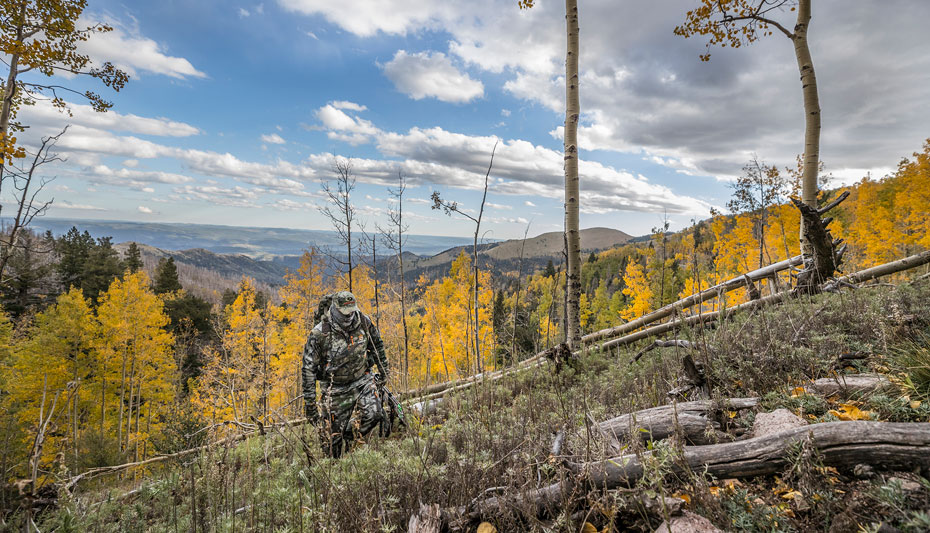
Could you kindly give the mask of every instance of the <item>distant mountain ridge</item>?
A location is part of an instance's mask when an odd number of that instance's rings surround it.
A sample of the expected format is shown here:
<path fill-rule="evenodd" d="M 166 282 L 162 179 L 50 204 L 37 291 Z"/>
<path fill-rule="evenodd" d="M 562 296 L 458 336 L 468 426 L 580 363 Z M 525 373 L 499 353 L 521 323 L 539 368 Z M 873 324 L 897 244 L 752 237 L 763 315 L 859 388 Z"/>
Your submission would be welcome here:
<path fill-rule="evenodd" d="M 310 245 L 339 251 L 340 245 L 334 232 L 327 231 L 186 224 L 146 223 L 122 221 L 92 221 L 43 218 L 34 222 L 31 229 L 42 232 L 48 230 L 57 235 L 64 234 L 73 226 L 96 237 L 112 237 L 117 250 L 123 254 L 131 241 L 139 244 L 147 270 L 152 270 L 160 258 L 173 257 L 178 266 L 184 284 L 207 296 L 211 293 L 236 286 L 244 275 L 269 288 L 283 285 L 286 271 L 298 269 L 300 256 Z M 479 254 L 481 266 L 500 272 L 518 269 L 522 248 L 524 274 L 542 267 L 549 261 L 561 262 L 564 243 L 562 232 L 549 232 L 525 240 L 517 239 L 479 244 Z M 446 274 L 451 263 L 462 251 L 471 254 L 471 244 L 467 238 L 410 235 L 404 250 L 405 277 L 414 282 L 421 274 L 434 279 Z M 608 228 L 581 229 L 581 244 L 583 252 L 599 251 L 630 242 L 634 238 L 624 232 Z M 381 276 L 396 274 L 396 258 L 389 253 L 378 257 Z"/>
<path fill-rule="evenodd" d="M 564 248 L 563 232 L 550 232 L 526 239 L 524 246 L 523 238 L 479 245 L 479 256 L 492 261 L 506 261 L 519 260 L 522 248 L 524 259 L 529 260 L 539 258 L 554 259 L 561 255 Z M 603 250 L 629 242 L 633 237 L 619 230 L 599 227 L 580 230 L 582 252 L 587 252 Z M 412 266 L 420 268 L 429 268 L 452 262 L 462 251 L 471 252 L 471 244 L 452 248 L 430 257 L 418 259 Z"/>
<path fill-rule="evenodd" d="M 63 235 L 73 226 L 96 237 L 112 236 L 114 243 L 125 242 L 143 243 L 164 250 L 184 250 L 200 248 L 217 254 L 241 254 L 256 259 L 271 259 L 282 256 L 298 256 L 310 246 L 338 249 L 341 245 L 335 232 L 327 230 L 313 230 L 174 223 L 157 223 L 126 221 L 82 220 L 60 219 L 43 217 L 35 219 L 29 227 L 38 232 L 50 231 L 56 235 Z M 471 239 L 459 237 L 416 235 L 410 234 L 404 249 L 418 255 L 433 255 L 454 246 L 467 244 Z"/>

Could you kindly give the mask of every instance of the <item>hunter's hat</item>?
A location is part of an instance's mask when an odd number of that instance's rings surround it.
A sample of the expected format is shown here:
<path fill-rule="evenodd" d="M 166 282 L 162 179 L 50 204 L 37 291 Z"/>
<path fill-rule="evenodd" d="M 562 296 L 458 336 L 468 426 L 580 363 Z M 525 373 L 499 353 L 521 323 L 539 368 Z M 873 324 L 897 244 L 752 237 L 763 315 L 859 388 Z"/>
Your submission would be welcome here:
<path fill-rule="evenodd" d="M 333 297 L 333 301 L 332 305 L 343 315 L 349 315 L 359 310 L 358 308 L 355 296 L 351 292 L 345 291 L 339 291 Z"/>

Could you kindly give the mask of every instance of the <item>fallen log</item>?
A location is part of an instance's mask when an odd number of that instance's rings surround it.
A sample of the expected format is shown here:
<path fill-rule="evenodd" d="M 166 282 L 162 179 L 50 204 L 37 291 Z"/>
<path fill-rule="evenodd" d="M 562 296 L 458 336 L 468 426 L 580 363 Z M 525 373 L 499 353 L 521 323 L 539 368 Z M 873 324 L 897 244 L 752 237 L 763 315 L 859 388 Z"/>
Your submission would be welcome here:
<path fill-rule="evenodd" d="M 880 265 L 851 274 L 839 278 L 826 284 L 824 288 L 825 291 L 834 291 L 843 286 L 853 285 L 871 280 L 930 263 L 930 250 L 929 250 L 898 260 Z"/>
<path fill-rule="evenodd" d="M 725 293 L 745 286 L 747 282 L 771 278 L 781 271 L 802 264 L 802 256 L 796 256 L 791 258 L 745 274 L 716 285 L 693 295 L 667 305 L 640 318 L 621 325 L 591 333 L 582 337 L 582 343 L 588 343 L 626 333 L 662 319 Z"/>
<path fill-rule="evenodd" d="M 786 291 L 717 311 L 699 314 L 677 319 L 648 328 L 601 344 L 600 349 L 605 350 L 610 348 L 627 344 L 646 338 L 668 332 L 684 326 L 702 325 L 706 322 L 713 322 L 721 318 L 726 318 L 735 313 L 780 302 L 788 298 L 791 294 Z"/>
<path fill-rule="evenodd" d="M 689 442 L 696 444 L 707 444 L 719 441 L 723 436 L 719 434 L 720 424 L 714 420 L 714 415 L 721 414 L 725 411 L 737 411 L 753 408 L 759 405 L 761 398 L 752 397 L 748 398 L 731 398 L 719 402 L 711 400 L 702 400 L 670 404 L 621 415 L 599 423 L 599 428 L 622 442 L 628 442 L 634 439 L 645 440 L 658 440 L 667 438 L 678 433 Z"/>
<path fill-rule="evenodd" d="M 216 447 L 237 443 L 253 436 L 259 435 L 258 429 L 235 435 L 193 448 L 184 450 L 174 453 L 156 456 L 145 460 L 117 465 L 93 468 L 67 479 L 62 487 L 69 491 L 82 480 L 94 478 L 103 475 L 115 473 L 133 468 L 148 466 L 171 460 L 186 457 Z M 262 431 L 267 427 L 297 426 L 306 423 L 306 419 L 301 418 L 293 420 L 261 427 Z"/>
<path fill-rule="evenodd" d="M 799 442 L 806 442 L 826 467 L 849 468 L 863 464 L 882 469 L 930 469 L 930 424 L 855 421 L 822 423 L 735 442 L 684 448 L 679 459 L 670 463 L 670 474 L 689 472 L 705 473 L 718 478 L 746 478 L 779 473 L 787 467 L 792 448 Z M 625 455 L 602 461 L 572 465 L 574 476 L 565 481 L 519 494 L 494 497 L 478 502 L 469 508 L 462 507 L 444 512 L 445 519 L 463 518 L 470 521 L 514 511 L 533 517 L 553 516 L 566 508 L 566 503 L 582 489 L 607 490 L 631 486 L 644 475 L 643 461 L 648 460 L 653 452 L 645 452 L 641 455 Z"/>
<path fill-rule="evenodd" d="M 846 375 L 840 374 L 829 378 L 822 378 L 803 386 L 806 392 L 811 392 L 826 397 L 841 394 L 848 396 L 867 394 L 892 385 L 890 380 L 882 374 L 854 374 Z"/>
<path fill-rule="evenodd" d="M 684 349 L 691 350 L 694 346 L 690 341 L 678 339 L 666 340 L 658 340 L 658 339 L 641 349 L 633 358 L 630 362 L 631 365 L 639 360 L 642 356 L 656 348 L 665 347 L 678 347 Z"/>
<path fill-rule="evenodd" d="M 623 414 L 598 423 L 598 428 L 621 442 L 628 442 L 635 439 L 644 440 L 657 440 L 679 435 L 692 444 L 710 444 L 726 440 L 726 436 L 720 433 L 720 421 L 725 419 L 724 413 L 755 408 L 760 404 L 761 399 L 757 397 L 718 399 L 673 403 Z M 827 397 L 838 395 L 849 398 L 869 394 L 891 385 L 888 377 L 878 374 L 848 374 L 814 380 L 801 386 L 805 393 Z"/>
<path fill-rule="evenodd" d="M 683 326 L 702 325 L 706 322 L 711 322 L 722 318 L 726 318 L 739 311 L 752 309 L 780 302 L 794 295 L 791 291 L 786 291 L 717 311 L 704 313 L 673 320 L 600 344 L 602 350 L 631 343 L 646 338 L 677 329 Z M 853 273 L 828 283 L 824 288 L 825 292 L 831 284 L 861 282 L 889 275 L 930 263 L 930 251 L 926 251 L 902 259 Z"/>

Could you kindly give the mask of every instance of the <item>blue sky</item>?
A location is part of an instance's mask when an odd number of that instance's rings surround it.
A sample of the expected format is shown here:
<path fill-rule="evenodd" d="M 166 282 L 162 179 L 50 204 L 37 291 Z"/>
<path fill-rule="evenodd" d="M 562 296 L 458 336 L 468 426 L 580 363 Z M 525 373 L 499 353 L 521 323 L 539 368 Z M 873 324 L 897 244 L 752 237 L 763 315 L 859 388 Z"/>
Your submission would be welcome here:
<path fill-rule="evenodd" d="M 20 121 L 30 126 L 27 143 L 72 124 L 57 146 L 67 161 L 54 167 L 46 194 L 55 199 L 48 216 L 62 217 L 327 229 L 319 210 L 321 180 L 331 178 L 333 157 L 348 158 L 358 180 L 354 203 L 370 229 L 386 220 L 387 190 L 400 170 L 407 175 L 410 232 L 437 235 L 468 235 L 470 224 L 429 209 L 428 198 L 434 189 L 467 208 L 476 208 L 492 145 L 499 139 L 486 215 L 488 238 L 520 237 L 529 222 L 531 234 L 561 229 L 561 140 L 564 45 L 563 3 L 541 0 L 531 11 L 519 11 L 514 0 L 479 0 L 451 3 L 428 0 L 267 0 L 263 3 L 204 0 L 124 3 L 90 0 L 85 19 L 110 23 L 116 30 L 87 42 L 85 51 L 97 61 L 111 60 L 133 74 L 129 85 L 116 95 L 88 80 L 62 80 L 75 88 L 98 90 L 114 102 L 113 111 L 99 116 L 75 99 L 70 118 L 41 103 L 20 113 Z M 790 42 L 779 34 L 741 50 L 715 50 L 709 64 L 698 61 L 705 43 L 672 35 L 692 1 L 645 2 L 581 1 L 581 131 L 582 227 L 608 226 L 634 234 L 646 233 L 667 215 L 676 229 L 726 203 L 730 182 L 752 155 L 782 167 L 791 165 L 802 146 L 803 119 L 800 90 Z M 810 35 L 823 106 L 822 159 L 839 184 L 870 174 L 882 176 L 930 136 L 930 43 L 922 24 L 930 18 L 930 2 L 884 2 L 817 1 Z"/>

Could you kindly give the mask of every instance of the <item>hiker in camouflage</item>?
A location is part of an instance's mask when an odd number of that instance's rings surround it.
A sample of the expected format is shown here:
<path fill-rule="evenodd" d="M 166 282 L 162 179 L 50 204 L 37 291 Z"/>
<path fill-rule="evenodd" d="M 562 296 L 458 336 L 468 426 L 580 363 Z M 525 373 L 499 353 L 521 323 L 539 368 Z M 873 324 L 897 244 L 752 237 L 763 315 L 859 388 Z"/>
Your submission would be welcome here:
<path fill-rule="evenodd" d="M 350 292 L 342 291 L 331 296 L 332 303 L 308 336 L 303 352 L 303 388 L 306 416 L 309 422 L 316 423 L 322 419 L 323 445 L 326 453 L 338 458 L 351 444 L 357 435 L 363 437 L 376 427 L 384 416 L 376 380 L 387 381 L 387 363 L 383 342 L 379 332 L 367 316 L 358 309 L 355 297 Z M 322 394 L 318 405 L 316 385 L 319 380 Z M 371 374 L 372 366 L 376 366 L 380 374 Z"/>

